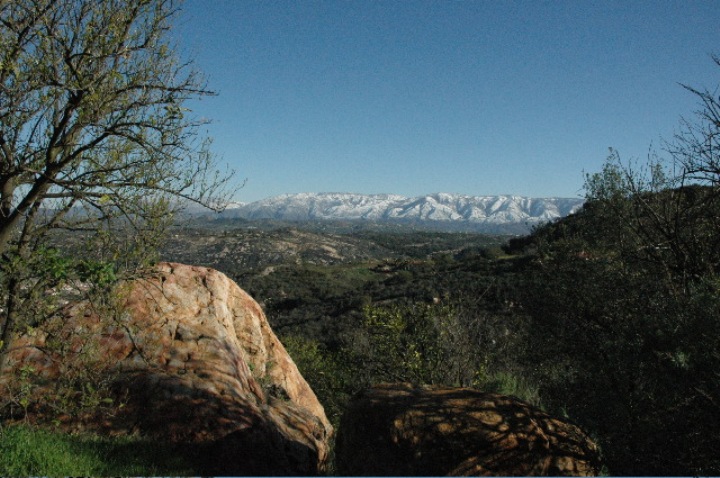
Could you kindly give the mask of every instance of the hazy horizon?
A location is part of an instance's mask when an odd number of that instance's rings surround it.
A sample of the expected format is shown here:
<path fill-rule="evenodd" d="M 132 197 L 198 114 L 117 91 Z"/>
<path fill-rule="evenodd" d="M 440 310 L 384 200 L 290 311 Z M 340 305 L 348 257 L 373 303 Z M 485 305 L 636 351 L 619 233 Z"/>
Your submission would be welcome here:
<path fill-rule="evenodd" d="M 366 193 L 350 191 L 298 191 L 300 192 L 274 194 L 270 196 L 262 197 L 249 201 L 237 200 L 232 203 L 248 203 L 261 201 L 283 196 L 314 195 L 343 195 L 366 196 L 398 196 L 407 199 L 412 199 L 445 194 L 454 196 L 475 197 L 519 197 L 531 199 L 584 199 L 579 196 L 547 196 L 541 197 L 516 194 L 509 193 L 505 194 L 470 194 L 456 193 L 448 191 L 434 191 L 410 196 L 393 193 L 382 192 L 376 193 Z"/>

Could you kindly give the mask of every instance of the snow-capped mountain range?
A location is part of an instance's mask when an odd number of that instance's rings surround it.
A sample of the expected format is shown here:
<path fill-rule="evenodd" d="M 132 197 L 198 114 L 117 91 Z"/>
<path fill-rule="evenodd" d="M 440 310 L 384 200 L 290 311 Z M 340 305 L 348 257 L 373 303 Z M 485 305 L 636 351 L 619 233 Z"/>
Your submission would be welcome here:
<path fill-rule="evenodd" d="M 495 229 L 499 226 L 518 225 L 528 227 L 569 215 L 581 207 L 584 201 L 579 198 L 533 198 L 509 195 L 493 196 L 476 196 L 442 193 L 410 198 L 391 194 L 379 194 L 369 195 L 346 193 L 300 193 L 281 195 L 249 203 L 231 204 L 222 216 L 249 219 L 269 219 L 290 221 L 346 220 L 411 223 L 415 224 L 430 223 L 441 226 L 441 223 L 470 226 L 474 230 Z"/>

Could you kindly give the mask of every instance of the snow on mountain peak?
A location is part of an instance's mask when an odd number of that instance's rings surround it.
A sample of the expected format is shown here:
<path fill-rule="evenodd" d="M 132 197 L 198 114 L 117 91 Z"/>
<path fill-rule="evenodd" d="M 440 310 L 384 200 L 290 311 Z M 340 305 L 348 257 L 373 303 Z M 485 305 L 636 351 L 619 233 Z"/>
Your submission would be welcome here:
<path fill-rule="evenodd" d="M 449 223 L 463 223 L 476 226 L 489 225 L 523 224 L 529 226 L 566 216 L 580 208 L 584 201 L 578 198 L 532 198 L 508 195 L 492 196 L 474 196 L 446 193 L 438 193 L 412 198 L 391 194 L 320 193 L 296 193 L 277 196 L 245 204 L 239 204 L 230 211 L 233 216 L 249 219 L 268 219 L 306 221 L 317 220 L 356 220 Z"/>

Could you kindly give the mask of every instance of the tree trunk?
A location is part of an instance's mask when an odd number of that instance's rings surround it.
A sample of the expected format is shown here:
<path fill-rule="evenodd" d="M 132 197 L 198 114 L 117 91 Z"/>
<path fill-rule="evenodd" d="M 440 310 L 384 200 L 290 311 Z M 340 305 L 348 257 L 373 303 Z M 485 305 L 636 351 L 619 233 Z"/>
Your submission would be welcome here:
<path fill-rule="evenodd" d="M 11 279 L 8 283 L 7 297 L 5 301 L 5 312 L 2 318 L 2 323 L 0 333 L 0 358 L 5 352 L 9 341 L 11 337 L 12 330 L 16 321 L 17 311 L 17 292 L 18 284 L 15 279 Z M 0 367 L 2 367 L 2 360 L 0 360 Z"/>
<path fill-rule="evenodd" d="M 3 179 L 1 184 L 0 182 L 0 254 L 4 253 L 10 240 L 15 221 L 11 219 L 12 211 L 12 204 L 14 196 L 15 182 L 13 178 L 9 177 Z"/>

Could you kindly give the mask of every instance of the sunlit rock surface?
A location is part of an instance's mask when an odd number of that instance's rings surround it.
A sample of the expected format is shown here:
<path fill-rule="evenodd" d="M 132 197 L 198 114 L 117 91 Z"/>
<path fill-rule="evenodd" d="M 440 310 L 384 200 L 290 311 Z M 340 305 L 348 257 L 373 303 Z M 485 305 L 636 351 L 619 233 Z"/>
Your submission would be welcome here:
<path fill-rule="evenodd" d="M 216 462 L 210 469 L 216 474 L 317 474 L 324 470 L 328 456 L 328 444 L 332 429 L 318 400 L 271 329 L 259 305 L 224 274 L 211 269 L 171 263 L 160 263 L 151 278 L 126 283 L 120 290 L 122 313 L 112 320 L 97 315 L 83 302 L 68 309 L 53 337 L 39 329 L 18 338 L 10 345 L 0 382 L 3 389 L 11 389 L 21 367 L 31 366 L 38 386 L 34 393 L 43 394 L 43 383 L 50 383 L 68 370 L 68 363 L 90 350 L 95 355 L 93 377 L 106 372 L 123 398 L 123 407 L 100 421 L 86 417 L 82 426 L 109 434 L 136 433 L 159 440 L 207 447 L 210 459 Z M 44 345 L 60 334 L 67 344 L 62 355 L 56 355 Z"/>

